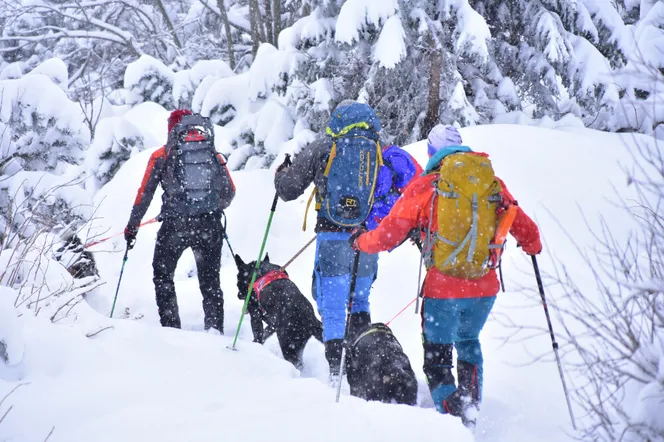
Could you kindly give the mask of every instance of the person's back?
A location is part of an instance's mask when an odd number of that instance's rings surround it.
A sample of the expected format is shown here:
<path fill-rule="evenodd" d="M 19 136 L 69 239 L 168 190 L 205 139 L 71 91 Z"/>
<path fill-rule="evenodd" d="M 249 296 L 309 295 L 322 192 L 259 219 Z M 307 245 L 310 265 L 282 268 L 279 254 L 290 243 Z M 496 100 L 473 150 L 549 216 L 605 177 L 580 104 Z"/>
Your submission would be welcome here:
<path fill-rule="evenodd" d="M 147 211 L 157 187 L 161 185 L 164 191 L 162 198 L 162 209 L 159 218 L 163 223 L 158 233 L 153 259 L 153 278 L 161 325 L 180 329 L 181 325 L 173 279 L 178 260 L 185 249 L 191 247 L 195 255 L 200 289 L 203 295 L 204 329 L 214 328 L 223 333 L 223 294 L 220 287 L 219 276 L 223 231 L 221 225 L 221 215 L 235 197 L 235 188 L 223 158 L 214 148 L 214 138 L 213 127 L 208 119 L 184 109 L 172 112 L 168 122 L 169 134 L 167 144 L 154 152 L 151 156 L 136 197 L 125 233 L 125 237 L 130 248 L 135 240 L 140 222 Z"/>
<path fill-rule="evenodd" d="M 425 246 L 427 272 L 422 289 L 423 343 L 425 356 L 424 369 L 436 408 L 440 412 L 460 416 L 466 425 L 472 426 L 475 420 L 469 410 L 478 407 L 481 399 L 483 363 L 479 334 L 487 319 L 499 290 L 499 284 L 492 259 L 492 251 L 499 251 L 501 244 L 496 243 L 496 233 L 508 210 L 513 212 L 514 218 L 508 230 L 527 254 L 537 254 L 542 250 L 537 227 L 516 203 L 503 182 L 495 176 L 487 155 L 473 151 L 462 143 L 461 136 L 454 127 L 438 125 L 430 135 L 428 144 L 430 160 L 425 169 L 425 174 L 413 180 L 408 186 L 389 214 L 376 229 L 355 239 L 352 246 L 367 253 L 389 250 L 402 242 L 413 228 L 422 229 L 426 235 Z M 453 345 L 457 351 L 457 388 L 452 370 L 452 355 Z"/>

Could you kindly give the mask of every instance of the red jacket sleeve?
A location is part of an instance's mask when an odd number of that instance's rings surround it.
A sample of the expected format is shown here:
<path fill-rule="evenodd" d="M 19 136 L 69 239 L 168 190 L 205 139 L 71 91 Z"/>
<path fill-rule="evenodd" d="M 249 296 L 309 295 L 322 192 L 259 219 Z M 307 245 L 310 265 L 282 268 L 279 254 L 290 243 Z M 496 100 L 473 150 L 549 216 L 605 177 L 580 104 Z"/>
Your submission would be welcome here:
<path fill-rule="evenodd" d="M 161 178 L 161 171 L 165 155 L 165 147 L 161 147 L 152 154 L 150 158 L 141 183 L 136 196 L 128 224 L 128 226 L 137 227 L 148 209 Z"/>
<path fill-rule="evenodd" d="M 533 255 L 541 252 L 542 246 L 538 227 L 532 219 L 523 211 L 521 207 L 518 207 L 515 219 L 510 229 L 510 234 L 515 238 L 517 242 L 527 254 Z M 513 203 L 516 203 L 516 201 L 508 190 L 503 181 L 499 179 L 503 189 L 501 193 L 503 198 Z"/>
<path fill-rule="evenodd" d="M 380 223 L 377 228 L 360 236 L 357 241 L 358 248 L 364 252 L 373 254 L 382 251 L 390 250 L 402 243 L 413 229 L 419 230 L 428 227 L 428 212 L 424 209 L 429 209 L 433 191 L 433 187 L 431 183 L 435 176 L 430 175 L 414 178 L 406 188 L 389 213 Z"/>

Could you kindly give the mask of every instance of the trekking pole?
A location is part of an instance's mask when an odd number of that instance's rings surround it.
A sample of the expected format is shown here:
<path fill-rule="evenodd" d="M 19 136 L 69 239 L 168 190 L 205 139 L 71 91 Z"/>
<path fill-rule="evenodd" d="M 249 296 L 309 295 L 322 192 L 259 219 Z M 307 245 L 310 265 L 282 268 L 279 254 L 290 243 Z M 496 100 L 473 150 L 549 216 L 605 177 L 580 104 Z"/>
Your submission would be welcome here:
<path fill-rule="evenodd" d="M 359 265 L 360 251 L 356 250 L 354 256 L 351 277 L 349 299 L 346 314 L 346 318 L 341 357 L 340 361 L 339 374 L 336 396 L 336 402 L 338 403 L 340 399 L 341 389 L 341 385 L 343 374 L 343 370 L 345 363 L 347 349 L 348 343 L 347 344 L 350 322 L 349 318 L 352 311 L 352 307 L 357 279 L 357 273 Z"/>
<path fill-rule="evenodd" d="M 244 301 L 240 317 L 233 342 L 232 346 L 228 348 L 235 351 L 237 341 L 245 313 L 253 290 L 253 286 L 256 280 L 258 270 L 260 267 L 262 258 L 272 221 L 276 208 L 278 200 L 278 193 L 275 192 L 268 220 L 259 254 L 252 276 L 251 281 L 248 287 L 247 295 Z M 286 153 L 286 160 L 289 160 L 290 155 Z"/>
<path fill-rule="evenodd" d="M 418 274 L 418 281 L 417 286 L 415 310 L 415 314 L 418 314 L 419 308 L 420 298 L 422 295 L 421 279 L 422 277 L 422 268 L 425 254 L 426 254 L 430 247 L 431 228 L 432 224 L 434 207 L 434 198 L 436 194 L 435 190 L 432 196 L 428 228 L 425 235 L 425 239 L 420 250 L 420 258 Z"/>
<path fill-rule="evenodd" d="M 127 262 L 128 258 L 128 252 L 130 249 L 130 245 L 128 241 L 127 244 L 123 259 L 120 273 L 115 294 L 110 315 L 109 317 L 112 318 L 113 316 L 114 311 L 117 299 L 122 278 L 126 262 Z"/>
<path fill-rule="evenodd" d="M 502 268 L 502 258 L 501 258 L 498 265 L 499 279 L 502 292 L 505 292 L 504 282 Z"/>
<path fill-rule="evenodd" d="M 422 270 L 424 255 L 424 251 L 422 251 L 420 255 L 419 267 L 418 272 L 418 279 L 417 286 L 418 288 L 416 297 L 415 310 L 415 314 L 417 314 L 419 310 L 420 297 L 421 293 L 420 287 L 421 287 Z"/>
<path fill-rule="evenodd" d="M 546 301 L 541 277 L 536 257 L 537 256 L 533 255 L 531 256 L 537 283 L 549 329 L 553 349 L 555 354 L 564 392 L 573 429 L 576 430 L 576 424 L 564 375 L 561 362 L 558 351 L 559 346 L 555 338 L 551 320 Z"/>
<path fill-rule="evenodd" d="M 229 248 L 230 253 L 233 257 L 235 256 L 226 231 L 227 221 L 226 215 L 227 214 L 223 213 L 223 235 Z"/>
<path fill-rule="evenodd" d="M 227 244 L 229 248 L 229 250 L 232 256 L 234 257 L 235 255 L 232 248 L 231 244 L 230 244 L 228 236 L 225 229 L 223 234 Z"/>
<path fill-rule="evenodd" d="M 305 250 L 316 240 L 317 236 L 315 236 L 309 240 L 293 257 L 282 266 L 281 266 L 279 270 L 282 271 L 286 269 L 291 263 L 301 255 L 304 251 Z"/>

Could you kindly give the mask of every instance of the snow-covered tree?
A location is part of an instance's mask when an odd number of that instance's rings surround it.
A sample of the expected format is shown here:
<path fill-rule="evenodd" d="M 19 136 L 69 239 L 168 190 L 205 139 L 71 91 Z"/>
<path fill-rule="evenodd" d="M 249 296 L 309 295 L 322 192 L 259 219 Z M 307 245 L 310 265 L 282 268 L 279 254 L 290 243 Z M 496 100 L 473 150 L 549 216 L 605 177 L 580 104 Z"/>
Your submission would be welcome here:
<path fill-rule="evenodd" d="M 86 183 L 86 187 L 97 189 L 111 180 L 122 164 L 130 158 L 131 154 L 141 151 L 145 147 L 143 134 L 133 123 L 122 117 L 109 117 L 101 120 L 98 125 L 94 139 L 87 153 L 84 168 L 91 176 L 94 182 Z"/>
<path fill-rule="evenodd" d="M 569 277 L 562 262 L 558 274 L 562 275 L 559 281 L 567 290 L 566 300 L 558 304 L 564 326 L 564 338 L 569 342 L 571 350 L 567 358 L 576 376 L 574 395 L 575 402 L 583 411 L 580 428 L 583 440 L 612 441 L 664 441 L 664 415 L 662 411 L 664 395 L 664 221 L 661 210 L 664 199 L 664 161 L 660 143 L 651 138 L 637 137 L 636 165 L 627 178 L 635 190 L 636 200 L 622 201 L 627 218 L 627 232 L 614 232 L 603 222 L 602 232 L 593 232 L 598 241 L 593 250 L 583 254 L 583 265 L 597 283 L 596 287 L 580 288 L 579 282 Z"/>
<path fill-rule="evenodd" d="M 0 222 L 4 237 L 13 236 L 17 239 L 33 233 L 36 228 L 52 229 L 58 225 L 83 221 L 88 210 L 87 199 L 72 168 L 80 163 L 90 142 L 90 135 L 81 107 L 69 99 L 61 87 L 66 84 L 66 78 L 62 77 L 61 64 L 57 62 L 49 62 L 20 78 L 0 81 Z M 54 83 L 51 78 L 55 79 L 59 84 Z"/>
<path fill-rule="evenodd" d="M 79 106 L 68 98 L 65 92 L 46 75 L 33 72 L 19 79 L 0 80 L 0 159 L 0 174 L 9 173 L 6 169 L 45 170 L 54 170 L 62 168 L 62 163 L 77 164 L 81 160 L 89 142 L 90 134 L 84 123 L 84 116 Z M 60 72 L 54 72 L 55 77 L 59 76 Z"/>
<path fill-rule="evenodd" d="M 384 142 L 403 143 L 422 138 L 438 121 L 462 126 L 488 123 L 510 112 L 522 113 L 514 121 L 546 117 L 558 119 L 572 113 L 588 126 L 605 130 L 637 131 L 663 136 L 660 95 L 652 88 L 662 78 L 663 5 L 651 0 L 513 0 L 498 2 L 483 0 L 203 0 L 140 2 L 117 0 L 69 4 L 47 0 L 34 5 L 15 0 L 0 5 L 0 79 L 19 79 L 48 61 L 51 80 L 84 108 L 89 131 L 94 132 L 97 122 L 109 114 L 108 105 L 134 105 L 151 100 L 169 110 L 182 106 L 205 112 L 224 127 L 237 120 L 227 141 L 236 149 L 251 143 L 253 155 L 268 155 L 254 140 L 257 110 L 272 99 L 286 108 L 294 127 L 320 132 L 328 121 L 330 109 L 345 98 L 356 99 L 374 106 L 382 119 Z M 246 106 L 234 90 L 246 90 L 250 95 Z M 221 92 L 224 83 L 238 89 Z"/>

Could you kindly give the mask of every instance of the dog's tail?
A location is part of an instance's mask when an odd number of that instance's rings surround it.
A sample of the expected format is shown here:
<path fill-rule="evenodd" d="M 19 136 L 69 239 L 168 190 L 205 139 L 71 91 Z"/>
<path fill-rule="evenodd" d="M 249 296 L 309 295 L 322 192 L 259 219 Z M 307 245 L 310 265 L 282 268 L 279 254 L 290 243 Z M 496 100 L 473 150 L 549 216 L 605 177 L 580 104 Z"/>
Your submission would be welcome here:
<path fill-rule="evenodd" d="M 323 329 L 321 321 L 320 321 L 316 319 L 314 323 L 312 324 L 311 329 L 312 336 L 316 339 L 322 343 L 323 341 Z"/>

